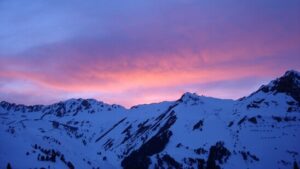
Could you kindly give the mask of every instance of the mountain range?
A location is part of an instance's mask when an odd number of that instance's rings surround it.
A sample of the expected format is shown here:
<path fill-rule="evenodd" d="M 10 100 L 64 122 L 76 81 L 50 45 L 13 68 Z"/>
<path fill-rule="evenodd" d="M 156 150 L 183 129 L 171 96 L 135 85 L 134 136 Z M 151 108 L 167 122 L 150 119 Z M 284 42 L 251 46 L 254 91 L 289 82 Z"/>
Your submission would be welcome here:
<path fill-rule="evenodd" d="M 261 87 L 250 95 L 237 100 L 223 99 L 201 96 L 194 93 L 184 93 L 178 100 L 133 106 L 129 110 L 120 105 L 112 105 L 93 99 L 72 99 L 49 105 L 35 105 L 29 106 L 11 103 L 4 101 L 0 102 L 0 168 L 26 169 L 31 168 L 60 169 L 64 168 L 75 169 L 117 169 L 121 168 L 128 169 L 192 169 L 196 168 L 201 169 L 298 169 L 300 164 L 300 73 L 291 69 L 280 77 Z"/>

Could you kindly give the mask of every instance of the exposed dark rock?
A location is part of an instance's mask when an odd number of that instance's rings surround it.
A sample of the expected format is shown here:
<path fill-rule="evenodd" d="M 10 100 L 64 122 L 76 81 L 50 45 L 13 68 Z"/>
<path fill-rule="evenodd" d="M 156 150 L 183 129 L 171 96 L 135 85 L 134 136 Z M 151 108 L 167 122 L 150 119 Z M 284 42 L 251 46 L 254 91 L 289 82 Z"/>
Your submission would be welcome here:
<path fill-rule="evenodd" d="M 295 151 L 286 150 L 288 151 L 285 151 L 289 154 L 291 154 L 293 158 L 294 158 L 299 155 L 299 153 Z"/>
<path fill-rule="evenodd" d="M 90 104 L 88 100 L 83 100 L 81 103 L 81 104 L 85 109 L 89 109 L 91 105 Z"/>
<path fill-rule="evenodd" d="M 296 117 L 291 117 L 285 116 L 284 119 L 284 121 L 288 122 L 291 121 L 296 121 Z"/>
<path fill-rule="evenodd" d="M 44 155 L 38 154 L 37 160 L 38 159 L 40 161 L 47 161 L 55 163 L 56 162 L 56 158 L 60 159 L 69 169 L 75 169 L 74 165 L 69 161 L 70 162 L 67 162 L 64 155 L 60 152 L 53 149 L 48 149 L 42 148 L 42 147 L 35 144 L 33 147 L 34 148 L 38 150 L 40 150 L 40 152 Z"/>
<path fill-rule="evenodd" d="M 269 86 L 262 86 L 260 90 L 266 93 L 270 91 L 274 92 L 274 94 L 279 93 L 285 93 L 288 95 L 289 95 L 295 99 L 299 104 L 300 102 L 300 87 L 298 83 L 296 82 L 300 80 L 300 77 L 298 73 L 294 71 L 287 71 L 284 76 L 281 77 L 274 81 L 273 80 L 273 85 Z"/>
<path fill-rule="evenodd" d="M 228 127 L 231 127 L 234 123 L 234 121 L 230 121 L 228 125 Z"/>
<path fill-rule="evenodd" d="M 298 165 L 296 161 L 294 161 L 293 165 L 293 169 L 299 169 Z"/>
<path fill-rule="evenodd" d="M 231 153 L 228 149 L 224 147 L 224 142 L 217 142 L 216 145 L 212 146 L 211 147 L 209 153 L 208 159 L 207 162 L 207 169 L 220 169 L 220 166 L 217 165 L 216 162 L 217 161 L 221 164 L 225 163 L 231 154 Z"/>
<path fill-rule="evenodd" d="M 241 151 L 240 153 L 242 156 L 243 160 L 247 161 L 248 159 L 247 153 L 245 151 Z"/>
<path fill-rule="evenodd" d="M 124 143 L 132 137 L 130 130 L 132 127 L 131 123 L 126 129 L 122 131 L 122 134 L 125 134 L 125 136 L 122 142 L 120 143 L 123 144 Z"/>
<path fill-rule="evenodd" d="M 86 139 L 85 141 L 83 138 L 82 143 L 85 145 L 87 145 Z"/>
<path fill-rule="evenodd" d="M 104 144 L 104 146 L 105 150 L 106 150 L 110 149 L 113 145 L 113 139 L 108 139 Z"/>
<path fill-rule="evenodd" d="M 282 121 L 282 118 L 277 116 L 272 116 L 272 117 L 275 121 L 280 122 Z"/>
<path fill-rule="evenodd" d="M 247 105 L 247 109 L 252 108 L 259 108 L 261 103 L 266 99 L 261 99 L 259 100 L 255 100 L 251 102 L 251 103 Z"/>
<path fill-rule="evenodd" d="M 205 169 L 205 160 L 203 159 L 197 159 L 197 168 L 200 169 Z"/>
<path fill-rule="evenodd" d="M 215 145 L 210 147 L 210 149 L 207 161 L 206 161 L 203 159 L 196 159 L 190 158 L 184 159 L 184 162 L 190 166 L 192 166 L 196 163 L 197 163 L 197 168 L 200 169 L 220 169 L 222 168 L 218 165 L 226 163 L 228 159 L 231 154 L 231 152 L 225 147 L 223 142 L 217 142 Z M 192 168 L 194 167 L 190 167 Z"/>
<path fill-rule="evenodd" d="M 261 87 L 263 88 L 259 89 L 265 93 L 269 92 L 270 91 L 268 87 L 267 86 L 263 86 Z"/>
<path fill-rule="evenodd" d="M 166 122 L 160 129 L 158 133 L 160 133 L 166 131 L 176 122 L 177 118 L 175 114 L 175 111 L 172 111 L 168 116 L 168 120 Z"/>
<path fill-rule="evenodd" d="M 202 131 L 203 124 L 203 120 L 199 120 L 193 127 L 193 130 L 200 129 L 198 130 Z"/>
<path fill-rule="evenodd" d="M 185 102 L 189 100 L 191 100 L 195 102 L 195 101 L 199 101 L 199 96 L 195 93 L 191 93 L 187 92 L 185 93 L 184 93 L 178 101 L 181 102 Z"/>
<path fill-rule="evenodd" d="M 69 168 L 70 169 L 75 169 L 74 165 L 69 161 L 67 164 L 67 165 Z"/>
<path fill-rule="evenodd" d="M 163 151 L 169 140 L 172 135 L 172 133 L 169 129 L 175 122 L 177 118 L 176 117 L 174 112 L 170 112 L 168 119 L 165 123 L 160 129 L 156 135 L 151 138 L 145 143 L 137 150 L 134 151 L 129 155 L 122 160 L 121 164 L 124 169 L 146 169 L 150 166 L 151 161 L 149 157 L 162 151 Z"/>
<path fill-rule="evenodd" d="M 147 120 L 142 123 L 138 124 L 138 129 L 136 133 L 135 134 L 136 137 L 140 135 L 142 135 L 152 126 L 150 125 L 146 125 L 149 120 L 148 118 Z"/>
<path fill-rule="evenodd" d="M 164 169 L 163 164 L 163 162 L 159 155 L 159 154 L 156 155 L 157 165 L 156 163 L 154 168 L 157 169 Z"/>
<path fill-rule="evenodd" d="M 266 99 L 262 99 L 258 100 L 254 100 L 253 103 L 256 104 L 260 104 Z"/>
<path fill-rule="evenodd" d="M 196 159 L 190 158 L 184 158 L 184 163 L 185 163 L 191 167 L 189 167 L 190 169 L 195 168 L 193 167 L 195 163 L 197 167 L 199 169 L 205 169 L 206 161 L 204 159 L 194 158 Z"/>
<path fill-rule="evenodd" d="M 61 155 L 61 156 L 60 160 L 64 163 L 66 163 L 64 156 L 65 155 Z"/>
<path fill-rule="evenodd" d="M 8 163 L 6 168 L 8 169 L 12 169 L 12 168 L 10 163 Z"/>
<path fill-rule="evenodd" d="M 59 122 L 55 121 L 52 121 L 52 124 L 53 128 L 58 128 L 59 126 Z"/>
<path fill-rule="evenodd" d="M 272 117 L 275 121 L 280 122 L 285 121 L 286 122 L 295 121 L 298 119 L 294 116 L 291 116 L 293 117 L 289 116 L 282 117 L 276 116 L 272 116 Z"/>
<path fill-rule="evenodd" d="M 299 102 L 300 102 L 300 87 L 296 80 L 297 78 L 299 81 L 300 77 L 298 73 L 291 71 L 287 71 L 284 76 L 278 79 L 280 80 L 276 81 L 274 87 L 270 90 L 273 90 L 280 93 L 285 93 L 291 96 L 296 100 Z"/>
<path fill-rule="evenodd" d="M 180 169 L 182 168 L 182 165 L 170 156 L 171 155 L 165 154 L 162 158 L 163 161 L 167 164 L 169 168 Z"/>
<path fill-rule="evenodd" d="M 122 134 L 129 132 L 132 127 L 131 123 L 129 126 L 122 131 Z"/>
<path fill-rule="evenodd" d="M 296 103 L 293 101 L 287 101 L 287 104 L 291 106 L 295 105 Z"/>
<path fill-rule="evenodd" d="M 148 169 L 149 164 L 150 166 L 151 161 L 147 154 L 143 154 L 146 152 L 137 151 L 133 151 L 130 155 L 126 157 L 122 160 L 121 164 L 124 169 Z"/>
<path fill-rule="evenodd" d="M 177 103 L 174 104 L 168 107 L 168 109 L 163 113 L 156 118 L 156 121 L 159 122 L 174 108 L 179 104 Z"/>
<path fill-rule="evenodd" d="M 248 121 L 254 124 L 257 124 L 257 120 L 256 117 L 252 117 L 248 119 Z"/>
<path fill-rule="evenodd" d="M 147 143 L 142 146 L 142 150 L 145 151 L 148 156 L 151 156 L 160 152 L 164 149 L 168 142 L 170 137 L 172 136 L 172 132 L 167 130 L 151 138 Z"/>
<path fill-rule="evenodd" d="M 258 157 L 254 155 L 249 153 L 250 152 L 246 152 L 250 154 L 248 154 L 253 160 L 258 161 L 259 161 L 259 158 Z"/>
<path fill-rule="evenodd" d="M 245 161 L 250 160 L 259 161 L 259 159 L 256 155 L 252 154 L 248 151 L 247 152 L 245 151 L 240 151 L 240 153 Z"/>
<path fill-rule="evenodd" d="M 99 141 L 111 131 L 124 121 L 126 120 L 126 117 L 120 120 L 120 121 L 115 124 L 107 131 L 98 138 L 94 141 L 97 142 Z"/>
<path fill-rule="evenodd" d="M 27 112 L 36 112 L 41 110 L 45 107 L 42 105 L 36 105 L 26 106 L 22 104 L 20 104 L 10 103 L 5 101 L 1 101 L 0 103 L 0 107 L 1 107 L 6 110 L 11 111 L 9 110 L 17 111 L 21 111 L 22 113 Z"/>
<path fill-rule="evenodd" d="M 175 146 L 178 148 L 182 146 L 182 145 L 183 144 L 179 143 Z"/>
<path fill-rule="evenodd" d="M 206 150 L 202 148 L 197 148 L 199 149 L 195 149 L 194 152 L 197 154 L 201 155 L 202 154 L 206 154 L 208 152 Z"/>
<path fill-rule="evenodd" d="M 66 108 L 64 103 L 62 102 L 58 103 L 57 102 L 57 107 L 55 111 L 56 112 L 56 116 L 59 117 L 65 116 L 64 115 L 66 112 Z"/>
<path fill-rule="evenodd" d="M 241 125 L 247 118 L 247 116 L 244 116 L 238 123 L 238 125 Z"/>

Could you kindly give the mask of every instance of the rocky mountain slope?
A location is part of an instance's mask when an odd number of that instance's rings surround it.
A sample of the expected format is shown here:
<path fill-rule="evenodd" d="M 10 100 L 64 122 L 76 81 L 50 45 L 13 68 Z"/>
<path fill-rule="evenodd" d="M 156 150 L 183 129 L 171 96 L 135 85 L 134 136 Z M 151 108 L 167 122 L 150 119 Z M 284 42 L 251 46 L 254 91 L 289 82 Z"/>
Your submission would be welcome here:
<path fill-rule="evenodd" d="M 154 104 L 140 105 L 127 109 L 119 105 L 111 105 L 91 99 L 73 99 L 51 105 L 38 105 L 32 106 L 18 105 L 4 101 L 0 103 L 0 168 L 12 167 L 17 169 L 32 168 L 70 168 L 85 169 L 89 168 L 114 169 L 122 168 L 127 169 L 142 169 L 146 168 L 161 169 L 173 168 L 178 169 L 182 168 L 217 169 L 221 168 L 230 169 L 237 169 L 246 168 L 253 169 L 280 168 L 295 169 L 299 168 L 300 160 L 300 73 L 295 71 L 287 71 L 283 76 L 263 86 L 247 97 L 236 100 L 227 100 L 201 96 L 186 92 L 180 99 L 170 102 L 163 102 Z"/>

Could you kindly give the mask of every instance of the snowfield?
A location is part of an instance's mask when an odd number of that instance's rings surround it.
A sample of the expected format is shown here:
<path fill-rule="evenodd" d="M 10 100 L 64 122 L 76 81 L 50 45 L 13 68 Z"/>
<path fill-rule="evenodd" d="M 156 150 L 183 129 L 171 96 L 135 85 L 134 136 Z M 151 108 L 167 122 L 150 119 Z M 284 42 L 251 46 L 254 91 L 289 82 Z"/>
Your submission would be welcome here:
<path fill-rule="evenodd" d="M 72 99 L 51 105 L 38 105 L 32 106 L 18 105 L 2 101 L 0 105 L 0 168 L 10 167 L 14 169 L 39 168 L 102 169 L 143 169 L 149 168 L 153 169 L 182 168 L 217 169 L 221 168 L 230 169 L 272 169 L 298 169 L 300 164 L 300 74 L 296 71 L 287 71 L 283 76 L 263 86 L 249 96 L 236 100 L 227 100 L 201 96 L 190 93 L 185 93 L 176 101 L 142 105 L 138 105 L 128 109 L 118 105 L 111 105 L 92 99 Z"/>

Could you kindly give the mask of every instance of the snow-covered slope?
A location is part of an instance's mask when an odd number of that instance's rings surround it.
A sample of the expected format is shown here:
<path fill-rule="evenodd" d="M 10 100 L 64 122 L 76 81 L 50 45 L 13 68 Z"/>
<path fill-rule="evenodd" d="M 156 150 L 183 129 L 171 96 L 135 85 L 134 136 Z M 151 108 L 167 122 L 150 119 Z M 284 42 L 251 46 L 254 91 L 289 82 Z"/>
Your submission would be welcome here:
<path fill-rule="evenodd" d="M 17 169 L 32 168 L 75 168 L 82 169 L 93 168 L 112 169 L 117 168 L 134 169 L 153 168 L 157 169 L 168 168 L 187 168 L 216 169 L 221 168 L 234 169 L 249 168 L 253 169 L 280 168 L 298 168 L 300 161 L 300 74 L 295 71 L 287 71 L 285 75 L 269 83 L 247 97 L 237 100 L 227 100 L 212 98 L 190 93 L 186 93 L 177 101 L 135 106 L 130 109 L 117 105 L 110 105 L 91 99 L 73 99 L 47 106 L 42 105 L 30 106 L 20 105 L 4 102 L 0 102 L 0 168 L 12 167 Z"/>

